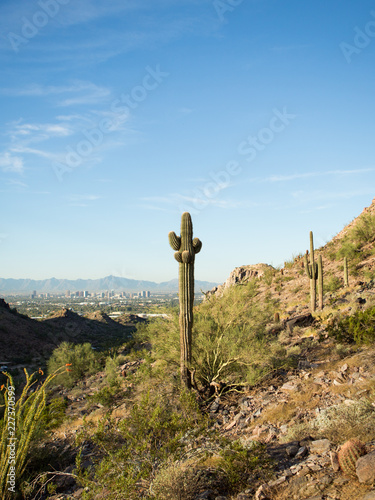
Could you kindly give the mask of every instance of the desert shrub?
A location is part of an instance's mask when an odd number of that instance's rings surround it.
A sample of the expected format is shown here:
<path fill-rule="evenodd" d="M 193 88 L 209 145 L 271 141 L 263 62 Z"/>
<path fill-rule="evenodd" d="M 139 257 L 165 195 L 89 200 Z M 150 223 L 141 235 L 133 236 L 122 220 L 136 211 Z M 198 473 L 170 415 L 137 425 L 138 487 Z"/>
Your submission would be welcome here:
<path fill-rule="evenodd" d="M 67 387 L 72 387 L 74 383 L 86 376 L 95 373 L 98 369 L 98 363 L 97 356 L 93 350 L 91 344 L 87 343 L 81 344 L 75 344 L 64 342 L 54 350 L 48 362 L 48 373 L 50 374 L 55 372 L 58 367 L 67 366 L 67 371 L 58 375 L 54 380 L 55 384 L 61 384 Z"/>
<path fill-rule="evenodd" d="M 233 495 L 248 487 L 250 483 L 254 488 L 257 483 L 269 479 L 270 473 L 270 461 L 265 451 L 265 447 L 256 442 L 251 449 L 245 447 L 238 441 L 229 442 L 219 438 L 221 449 L 212 454 L 208 452 L 204 457 L 181 461 L 169 462 L 159 469 L 152 483 L 152 495 L 159 500 L 188 500 L 198 497 L 203 490 L 211 490 L 214 495 L 228 494 Z"/>
<path fill-rule="evenodd" d="M 118 367 L 119 369 L 120 364 L 124 362 L 125 358 L 123 355 L 108 356 L 105 361 L 105 367 L 106 381 L 110 386 L 114 385 L 118 385 L 119 376 L 119 372 Z"/>
<path fill-rule="evenodd" d="M 337 277 L 335 276 L 331 276 L 330 278 L 324 281 L 324 293 L 329 292 L 335 292 L 341 288 L 342 288 L 343 284 L 341 280 Z"/>
<path fill-rule="evenodd" d="M 352 260 L 357 261 L 362 258 L 361 245 L 358 241 L 351 241 L 349 235 L 342 241 L 341 245 L 336 254 L 336 259 L 342 259 L 346 257 L 349 259 L 349 264 Z"/>
<path fill-rule="evenodd" d="M 155 358 L 164 360 L 169 364 L 175 367 L 179 367 L 180 361 L 180 348 L 179 331 L 178 316 L 177 314 L 170 318 L 158 318 L 151 321 L 148 324 L 144 324 L 137 326 L 137 331 L 134 336 L 138 342 L 150 342 L 152 346 L 152 352 Z"/>
<path fill-rule="evenodd" d="M 326 438 L 337 444 L 341 444 L 349 439 L 356 438 L 363 440 L 365 442 L 375 439 L 375 409 L 370 402 L 362 401 L 356 401 L 349 405 L 345 404 L 330 407 L 321 411 L 315 419 L 295 426 L 291 428 L 285 437 L 285 441 L 301 439 L 309 434 L 317 438 Z"/>
<path fill-rule="evenodd" d="M 116 423 L 109 418 L 101 420 L 95 432 L 90 438 L 102 451 L 103 456 L 90 479 L 80 474 L 80 481 L 83 485 L 90 484 L 90 494 L 86 498 L 91 498 L 105 486 L 109 498 L 126 498 L 130 500 L 141 498 L 142 487 L 147 485 L 148 489 L 156 470 L 169 460 L 177 460 L 183 451 L 187 442 L 184 438 L 187 432 L 192 429 L 198 433 L 206 427 L 206 422 L 199 410 L 194 397 L 191 393 L 183 392 L 177 397 L 167 398 L 155 391 L 142 394 L 139 401 L 135 401 L 131 408 L 129 416 Z"/>
<path fill-rule="evenodd" d="M 351 232 L 351 235 L 353 239 L 361 243 L 366 244 L 375 241 L 375 214 L 364 214 L 360 219 L 356 225 Z"/>
<path fill-rule="evenodd" d="M 103 387 L 93 395 L 89 397 L 89 401 L 100 404 L 107 408 L 110 408 L 115 405 L 117 399 L 119 395 L 119 388 L 118 384 L 114 384 L 107 386 L 107 385 Z"/>
<path fill-rule="evenodd" d="M 48 401 L 42 414 L 41 419 L 42 417 L 43 427 L 46 429 L 52 429 L 57 427 L 63 423 L 66 417 L 65 412 L 67 405 L 67 401 L 60 397 L 54 397 Z"/>
<path fill-rule="evenodd" d="M 352 315 L 341 319 L 337 319 L 331 324 L 327 325 L 327 330 L 330 336 L 335 338 L 340 342 L 344 342 L 362 344 L 367 344 L 372 343 L 375 339 L 375 307 L 362 311 L 358 310 Z"/>
<path fill-rule="evenodd" d="M 195 308 L 192 341 L 192 366 L 198 386 L 209 387 L 212 382 L 223 382 L 228 385 L 254 383 L 269 372 L 282 366 L 293 367 L 296 361 L 285 349 L 281 352 L 274 334 L 268 332 L 267 326 L 273 319 L 275 301 L 269 299 L 260 304 L 256 299 L 258 286 L 254 280 L 245 285 L 232 287 L 226 291 L 223 297 L 212 297 Z M 167 320 L 155 321 L 146 326 L 142 326 L 137 333 L 139 341 L 149 341 L 152 345 L 152 354 L 156 359 L 163 360 L 177 371 L 180 363 L 180 348 L 178 316 Z"/>

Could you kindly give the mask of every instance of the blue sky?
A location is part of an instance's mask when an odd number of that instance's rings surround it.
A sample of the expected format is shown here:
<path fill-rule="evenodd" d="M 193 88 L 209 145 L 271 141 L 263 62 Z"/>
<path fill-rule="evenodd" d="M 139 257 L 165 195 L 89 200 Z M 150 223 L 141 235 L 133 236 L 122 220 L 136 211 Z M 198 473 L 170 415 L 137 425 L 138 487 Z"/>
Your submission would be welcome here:
<path fill-rule="evenodd" d="M 277 266 L 309 247 L 309 230 L 314 232 L 315 245 L 320 247 L 371 203 L 374 197 L 375 165 L 373 145 L 375 106 L 375 9 L 373 2 L 289 0 L 114 0 L 107 2 L 96 0 L 2 0 L 0 7 L 0 185 L 1 196 L 0 249 L 2 278 L 96 278 L 111 275 L 162 282 L 177 277 L 177 266 L 167 239 L 168 231 L 179 231 L 181 212 L 192 213 L 195 235 L 204 242 L 196 261 L 196 279 L 223 282 L 235 266 L 265 262 Z"/>

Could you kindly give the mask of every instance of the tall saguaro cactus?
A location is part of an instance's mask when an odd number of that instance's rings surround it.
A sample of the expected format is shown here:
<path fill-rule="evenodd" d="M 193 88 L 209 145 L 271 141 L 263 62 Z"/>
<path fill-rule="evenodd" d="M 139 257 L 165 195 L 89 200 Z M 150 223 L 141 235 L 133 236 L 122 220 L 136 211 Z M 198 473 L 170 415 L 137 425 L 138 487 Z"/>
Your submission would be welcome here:
<path fill-rule="evenodd" d="M 310 230 L 310 260 L 311 264 L 309 264 L 308 259 L 308 251 L 306 251 L 305 258 L 305 267 L 307 275 L 310 281 L 310 290 L 311 310 L 313 313 L 316 309 L 316 283 L 318 275 L 318 266 L 314 259 L 314 255 L 313 234 Z"/>
<path fill-rule="evenodd" d="M 170 245 L 175 252 L 174 257 L 179 263 L 179 293 L 180 313 L 179 317 L 180 333 L 180 347 L 181 351 L 180 358 L 181 381 L 189 390 L 191 387 L 191 380 L 189 366 L 191 363 L 191 349 L 193 318 L 194 288 L 194 267 L 195 255 L 201 250 L 202 244 L 198 238 L 193 238 L 193 228 L 190 213 L 184 212 L 181 218 L 181 235 L 177 236 L 172 230 L 168 235 Z"/>

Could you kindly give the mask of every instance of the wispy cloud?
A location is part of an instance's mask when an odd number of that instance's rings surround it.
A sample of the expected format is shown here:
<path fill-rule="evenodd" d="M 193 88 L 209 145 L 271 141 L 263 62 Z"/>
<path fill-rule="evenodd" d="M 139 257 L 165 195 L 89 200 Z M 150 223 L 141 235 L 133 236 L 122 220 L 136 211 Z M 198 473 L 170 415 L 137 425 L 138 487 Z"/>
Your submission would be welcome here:
<path fill-rule="evenodd" d="M 81 195 L 73 195 L 69 196 L 69 200 L 72 201 L 78 202 L 79 201 L 95 201 L 101 199 L 101 196 L 90 194 L 83 194 Z"/>
<path fill-rule="evenodd" d="M 19 174 L 23 174 L 24 168 L 23 160 L 21 157 L 12 155 L 10 152 L 6 152 L 0 155 L 0 168 L 3 172 Z"/>
<path fill-rule="evenodd" d="M 310 44 L 293 44 L 291 45 L 283 45 L 275 46 L 271 47 L 270 51 L 281 52 L 287 52 L 299 50 L 304 49 L 311 48 L 314 46 Z"/>
<path fill-rule="evenodd" d="M 177 193 L 172 193 L 167 196 L 154 196 L 141 198 L 141 201 L 147 203 L 142 205 L 143 208 L 148 208 L 154 210 L 158 209 L 161 210 L 167 210 L 168 207 L 174 211 L 178 209 L 179 211 L 183 209 L 195 210 L 199 211 L 208 207 L 214 207 L 224 209 L 230 209 L 247 208 L 257 206 L 259 205 L 257 203 L 246 200 L 220 199 L 216 198 L 210 198 L 203 196 L 190 196 Z"/>
<path fill-rule="evenodd" d="M 0 94 L 17 97 L 38 97 L 59 96 L 56 102 L 56 105 L 62 107 L 74 106 L 84 104 L 97 104 L 107 99 L 111 95 L 111 91 L 108 87 L 99 86 L 91 82 L 83 81 L 75 81 L 68 85 L 60 85 L 49 86 L 37 84 L 33 84 L 19 88 L 4 88 L 0 89 Z M 69 94 L 72 96 L 61 99 L 62 94 Z"/>
<path fill-rule="evenodd" d="M 101 197 L 101 196 L 90 194 L 82 194 L 78 195 L 70 195 L 68 198 L 68 205 L 72 207 L 87 207 L 91 206 L 92 203 L 102 198 Z"/>
<path fill-rule="evenodd" d="M 72 128 L 60 123 L 47 123 L 43 124 L 39 123 L 22 123 L 22 119 L 18 121 L 8 124 L 9 129 L 6 134 L 11 137 L 11 140 L 15 141 L 19 139 L 34 142 L 39 142 L 54 137 L 66 137 L 73 134 Z"/>
<path fill-rule="evenodd" d="M 272 183 L 281 182 L 286 182 L 309 178 L 327 176 L 341 176 L 358 175 L 375 171 L 375 167 L 365 167 L 367 168 L 351 169 L 342 169 L 322 171 L 316 171 L 296 173 L 285 175 L 279 175 L 275 174 L 264 178 L 252 178 L 248 180 L 251 182 L 268 182 Z"/>
<path fill-rule="evenodd" d="M 27 183 L 17 180 L 13 179 L 9 179 L 8 181 L 7 179 L 7 185 L 19 188 L 25 189 L 29 187 Z"/>
<path fill-rule="evenodd" d="M 292 193 L 292 197 L 298 201 L 303 203 L 329 200 L 330 201 L 342 199 L 349 199 L 358 196 L 362 196 L 368 193 L 373 193 L 373 190 L 370 189 L 366 190 L 360 190 L 336 191 L 338 192 L 332 191 L 316 190 L 310 191 L 302 190 L 296 191 Z"/>

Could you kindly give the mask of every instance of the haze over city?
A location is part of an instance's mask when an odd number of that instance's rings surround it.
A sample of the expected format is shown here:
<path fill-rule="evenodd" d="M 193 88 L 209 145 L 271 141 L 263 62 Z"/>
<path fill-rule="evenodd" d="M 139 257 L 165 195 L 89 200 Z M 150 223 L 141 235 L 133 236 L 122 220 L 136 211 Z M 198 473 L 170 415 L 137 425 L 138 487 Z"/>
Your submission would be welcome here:
<path fill-rule="evenodd" d="M 105 3 L 98 0 L 3 0 L 0 7 L 1 114 L 0 139 L 1 224 L 0 231 L 1 278 L 101 278 L 109 275 L 160 282 L 177 278 L 177 264 L 168 243 L 168 231 L 179 233 L 181 212 L 191 212 L 195 234 L 204 244 L 195 262 L 196 279 L 222 283 L 236 266 L 264 262 L 277 266 L 308 248 L 310 230 L 314 231 L 315 246 L 321 246 L 370 204 L 374 196 L 375 166 L 373 156 L 375 57 L 375 11 L 373 2 L 272 0 L 167 0 L 138 2 L 117 0 Z"/>

